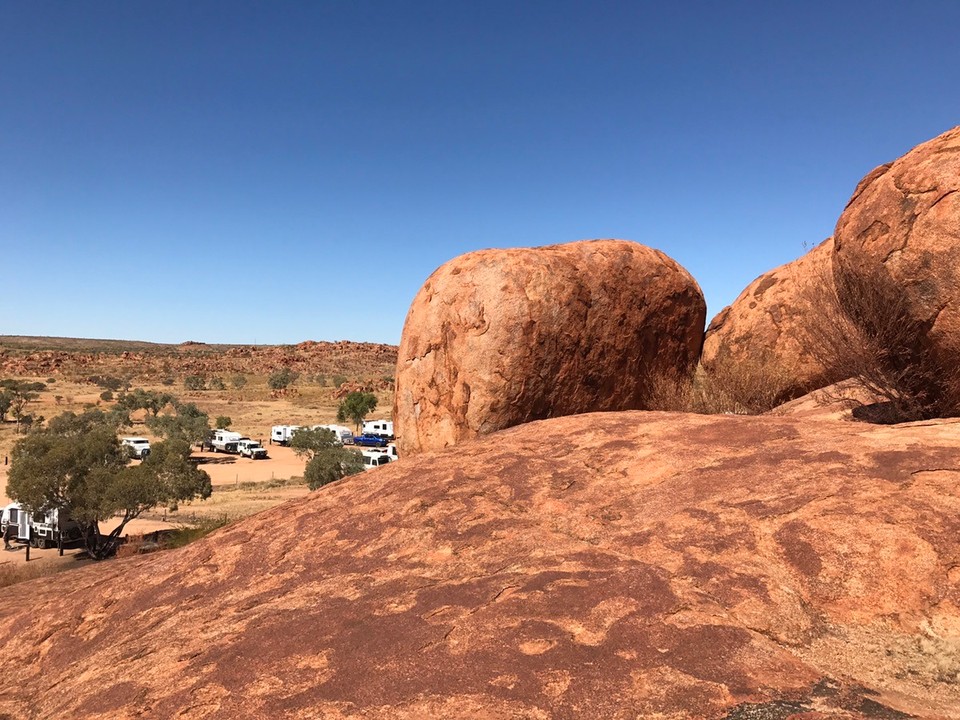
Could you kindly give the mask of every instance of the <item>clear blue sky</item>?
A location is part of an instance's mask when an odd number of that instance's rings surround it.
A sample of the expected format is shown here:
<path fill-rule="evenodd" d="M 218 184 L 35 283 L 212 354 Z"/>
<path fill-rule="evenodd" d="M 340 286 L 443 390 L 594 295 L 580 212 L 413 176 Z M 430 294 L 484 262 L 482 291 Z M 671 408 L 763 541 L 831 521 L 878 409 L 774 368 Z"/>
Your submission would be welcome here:
<path fill-rule="evenodd" d="M 0 333 L 180 341 L 280 343 L 346 339 L 397 343 L 411 298 L 434 268 L 458 254 L 486 247 L 530 246 L 601 237 L 627 238 L 661 249 L 685 266 L 702 285 L 711 315 L 733 300 L 749 281 L 827 237 L 858 180 L 873 167 L 960 123 L 960 3 L 954 2 L 473 2 L 239 2 L 60 2 L 0 0 Z"/>

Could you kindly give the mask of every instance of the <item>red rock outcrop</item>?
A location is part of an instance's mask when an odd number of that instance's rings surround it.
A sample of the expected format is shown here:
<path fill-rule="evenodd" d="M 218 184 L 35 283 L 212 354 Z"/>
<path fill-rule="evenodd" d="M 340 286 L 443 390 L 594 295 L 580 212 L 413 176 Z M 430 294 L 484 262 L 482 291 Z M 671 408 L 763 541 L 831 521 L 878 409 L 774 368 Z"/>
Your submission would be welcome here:
<path fill-rule="evenodd" d="M 807 329 L 811 323 L 822 321 L 823 316 L 813 307 L 819 294 L 814 286 L 833 282 L 832 258 L 833 238 L 829 238 L 804 256 L 764 274 L 752 282 L 731 305 L 723 309 L 711 322 L 707 330 L 701 360 L 706 368 L 711 369 L 718 362 L 764 362 L 778 365 L 777 372 L 790 380 L 783 385 L 785 396 L 797 397 L 832 382 L 823 365 L 808 350 Z"/>
<path fill-rule="evenodd" d="M 955 354 L 960 343 L 960 184 L 960 131 L 958 127 L 918 146 L 894 162 L 875 169 L 860 182 L 835 228 L 835 272 L 850 279 L 878 272 L 892 279 L 909 302 L 911 316 L 930 327 L 927 339 L 935 352 Z"/>
<path fill-rule="evenodd" d="M 80 378 L 96 375 L 120 374 L 139 380 L 156 381 L 169 376 L 210 375 L 233 373 L 267 374 L 281 368 L 290 368 L 302 374 L 346 375 L 382 378 L 393 374 L 396 363 L 396 346 L 371 343 L 305 341 L 297 345 L 275 346 L 240 346 L 212 345 L 191 341 L 176 345 L 131 342 L 137 351 L 124 350 L 124 341 L 100 341 L 51 338 L 47 340 L 50 344 L 84 348 L 106 345 L 111 351 L 89 351 L 77 349 L 29 351 L 19 346 L 0 353 L 0 374 L 8 376 L 44 377 L 48 375 L 65 375 Z M 18 339 L 22 345 L 24 340 L 40 341 L 45 339 Z"/>
<path fill-rule="evenodd" d="M 960 717 L 960 422 L 890 427 L 766 417 L 706 416 L 629 412 L 591 414 L 533 423 L 356 476 L 223 529 L 181 550 L 115 561 L 5 588 L 0 601 L 0 716 L 46 718 L 410 718 L 843 718 Z"/>
<path fill-rule="evenodd" d="M 706 308 L 699 286 L 683 268 L 660 251 L 624 240 L 596 240 L 533 248 L 476 251 L 456 258 L 433 272 L 415 298 L 406 319 L 398 352 L 394 414 L 400 451 L 407 454 L 444 447 L 524 422 L 585 412 L 643 408 L 652 375 L 685 373 L 698 361 Z"/>

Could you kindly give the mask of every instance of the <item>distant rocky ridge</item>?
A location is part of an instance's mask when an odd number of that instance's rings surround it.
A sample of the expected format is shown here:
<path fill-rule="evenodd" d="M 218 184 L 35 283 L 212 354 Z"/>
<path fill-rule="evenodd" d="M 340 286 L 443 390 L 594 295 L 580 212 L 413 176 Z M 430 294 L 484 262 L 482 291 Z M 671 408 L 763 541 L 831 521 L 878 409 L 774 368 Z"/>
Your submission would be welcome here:
<path fill-rule="evenodd" d="M 303 374 L 340 374 L 352 377 L 393 377 L 397 355 L 397 346 L 373 343 L 305 341 L 295 345 L 259 346 L 211 345 L 194 342 L 172 345 L 134 342 L 0 336 L 0 376 L 34 376 L 61 375 L 79 378 L 95 374 L 121 374 L 147 381 L 158 381 L 168 377 L 180 377 L 184 375 L 266 374 L 285 367 Z"/>

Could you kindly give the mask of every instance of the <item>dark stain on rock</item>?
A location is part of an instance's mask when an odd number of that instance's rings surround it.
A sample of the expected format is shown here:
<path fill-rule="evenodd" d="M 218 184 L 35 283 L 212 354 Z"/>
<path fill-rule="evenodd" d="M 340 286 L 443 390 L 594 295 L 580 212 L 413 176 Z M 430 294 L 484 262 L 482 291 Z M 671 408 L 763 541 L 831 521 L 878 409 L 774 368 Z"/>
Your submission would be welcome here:
<path fill-rule="evenodd" d="M 754 297 L 759 299 L 768 289 L 777 284 L 778 281 L 774 273 L 768 273 L 761 278 L 753 293 Z"/>
<path fill-rule="evenodd" d="M 751 684 L 744 672 L 744 668 L 737 660 L 738 651 L 750 644 L 751 634 L 747 631 L 738 627 L 718 625 L 702 625 L 675 629 L 668 641 L 673 645 L 664 655 L 664 662 L 674 668 L 698 679 L 727 685 L 732 692 L 746 691 Z"/>
<path fill-rule="evenodd" d="M 884 705 L 870 698 L 863 698 L 862 701 L 856 709 L 868 718 L 876 718 L 882 720 L 908 720 L 916 716 L 907 714 Z"/>
<path fill-rule="evenodd" d="M 812 531 L 804 522 L 794 521 L 784 525 L 776 532 L 775 537 L 781 547 L 788 562 L 799 571 L 805 575 L 812 578 L 818 576 L 822 569 L 822 562 L 815 548 L 804 536 L 808 536 Z"/>

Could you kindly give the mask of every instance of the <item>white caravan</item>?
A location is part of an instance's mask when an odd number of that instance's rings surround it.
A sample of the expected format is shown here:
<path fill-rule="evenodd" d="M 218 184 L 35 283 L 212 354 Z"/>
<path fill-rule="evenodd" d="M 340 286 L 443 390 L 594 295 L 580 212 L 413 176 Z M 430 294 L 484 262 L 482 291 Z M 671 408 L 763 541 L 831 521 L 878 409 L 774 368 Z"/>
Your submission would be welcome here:
<path fill-rule="evenodd" d="M 273 443 L 283 446 L 288 445 L 293 433 L 301 427 L 297 425 L 276 425 L 271 428 L 271 439 Z"/>
<path fill-rule="evenodd" d="M 11 503 L 3 508 L 0 518 L 0 531 L 6 540 L 22 543 L 28 542 L 30 535 L 30 513 L 23 509 L 19 503 Z"/>
<path fill-rule="evenodd" d="M 221 429 L 215 429 L 211 433 L 209 444 L 213 452 L 218 452 L 237 453 L 237 442 L 243 438 L 242 433 L 229 431 Z"/>
<path fill-rule="evenodd" d="M 354 436 L 352 431 L 345 426 L 333 424 L 328 424 L 326 425 L 316 425 L 311 429 L 324 429 L 332 431 L 334 433 L 336 441 L 342 445 L 354 444 Z"/>
<path fill-rule="evenodd" d="M 146 458 L 150 453 L 150 444 L 148 439 L 141 437 L 122 437 L 121 442 L 129 457 L 142 460 Z"/>
<path fill-rule="evenodd" d="M 34 547 L 47 548 L 57 546 L 58 534 L 62 533 L 64 541 L 78 540 L 81 535 L 78 524 L 71 518 L 62 515 L 58 508 L 42 513 L 30 513 L 21 507 L 20 503 L 11 503 L 3 508 L 0 514 L 0 534 L 6 536 L 7 526 L 13 526 L 9 540 L 22 544 L 31 543 Z"/>
<path fill-rule="evenodd" d="M 375 435 L 379 437 L 390 439 L 394 438 L 394 431 L 393 422 L 385 420 L 373 420 L 362 422 L 362 434 Z"/>

